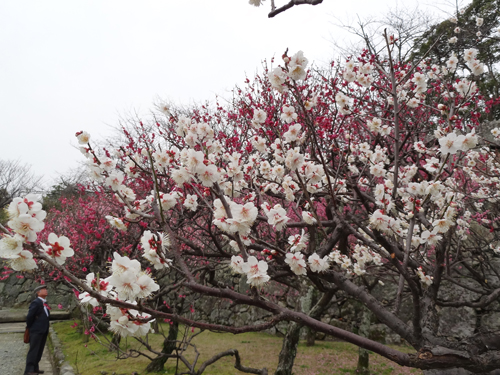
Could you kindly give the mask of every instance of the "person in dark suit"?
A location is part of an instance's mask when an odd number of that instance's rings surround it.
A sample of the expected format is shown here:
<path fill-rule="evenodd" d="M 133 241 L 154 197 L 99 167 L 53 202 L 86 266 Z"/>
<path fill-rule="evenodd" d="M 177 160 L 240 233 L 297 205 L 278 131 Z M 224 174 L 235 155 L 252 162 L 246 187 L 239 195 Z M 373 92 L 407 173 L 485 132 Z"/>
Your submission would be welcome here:
<path fill-rule="evenodd" d="M 49 329 L 49 323 L 50 311 L 45 299 L 49 293 L 45 285 L 41 285 L 33 290 L 37 296 L 30 304 L 26 322 L 29 330 L 30 336 L 29 342 L 30 346 L 27 356 L 25 372 L 25 375 L 31 375 L 42 374 L 45 372 L 39 369 L 39 363 L 41 359 L 45 345 Z"/>

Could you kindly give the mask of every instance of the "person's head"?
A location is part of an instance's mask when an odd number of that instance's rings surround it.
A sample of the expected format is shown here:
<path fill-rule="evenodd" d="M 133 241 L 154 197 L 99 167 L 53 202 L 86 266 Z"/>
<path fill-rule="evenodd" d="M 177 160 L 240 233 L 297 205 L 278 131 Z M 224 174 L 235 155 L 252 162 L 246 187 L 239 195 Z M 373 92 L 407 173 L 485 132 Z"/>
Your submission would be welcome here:
<path fill-rule="evenodd" d="M 35 289 L 35 292 L 36 296 L 40 297 L 44 299 L 47 297 L 48 293 L 47 289 L 45 285 L 41 285 Z"/>

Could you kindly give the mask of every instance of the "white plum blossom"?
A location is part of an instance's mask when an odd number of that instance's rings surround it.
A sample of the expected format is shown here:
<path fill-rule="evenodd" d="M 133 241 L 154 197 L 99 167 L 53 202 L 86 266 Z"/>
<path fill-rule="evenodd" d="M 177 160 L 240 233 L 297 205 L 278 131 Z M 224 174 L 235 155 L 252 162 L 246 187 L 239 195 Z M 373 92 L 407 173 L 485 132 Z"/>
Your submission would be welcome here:
<path fill-rule="evenodd" d="M 306 265 L 303 254 L 299 252 L 294 252 L 296 253 L 287 253 L 286 256 L 285 263 L 287 263 L 294 274 L 298 275 L 306 275 L 307 273 Z"/>
<path fill-rule="evenodd" d="M 259 7 L 262 3 L 262 0 L 249 0 L 249 4 L 255 6 L 255 7 Z"/>
<path fill-rule="evenodd" d="M 450 133 L 445 137 L 439 139 L 440 146 L 440 151 L 444 154 L 454 154 L 459 151 L 466 151 L 473 148 L 477 145 L 478 139 L 474 131 L 465 135 L 458 135 L 458 136 L 454 133 Z"/>
<path fill-rule="evenodd" d="M 444 154 L 454 154 L 459 150 L 460 146 L 458 141 L 457 140 L 458 136 L 454 133 L 450 133 L 446 135 L 448 136 L 439 139 L 440 146 L 440 151 Z"/>
<path fill-rule="evenodd" d="M 286 81 L 287 76 L 286 75 L 282 68 L 278 67 L 273 70 L 273 71 L 269 72 L 268 76 L 271 84 L 274 88 L 280 92 L 284 91 L 284 85 Z"/>
<path fill-rule="evenodd" d="M 422 232 L 420 236 L 420 242 L 423 243 L 427 243 L 432 246 L 432 245 L 436 245 L 442 238 L 442 236 L 438 235 L 436 231 L 431 232 L 427 230 L 423 232 Z"/>
<path fill-rule="evenodd" d="M 17 258 L 23 249 L 24 238 L 17 234 L 13 235 L 15 236 L 4 235 L 0 241 L 0 258 L 9 259 L 13 259 Z"/>
<path fill-rule="evenodd" d="M 430 286 L 433 282 L 433 278 L 431 276 L 425 275 L 425 274 L 420 266 L 417 270 L 417 274 L 419 277 L 422 284 L 426 287 Z"/>
<path fill-rule="evenodd" d="M 28 214 L 32 216 L 36 213 L 36 218 L 39 220 L 44 220 L 46 213 L 42 210 L 42 206 L 40 202 L 41 197 L 35 194 L 27 194 L 24 198 L 18 197 L 14 198 L 10 204 L 7 210 L 10 219 L 14 219 L 18 217 L 22 214 Z"/>
<path fill-rule="evenodd" d="M 184 203 L 184 207 L 192 211 L 196 211 L 198 204 L 197 199 L 198 201 L 198 196 L 196 195 L 187 194 Z"/>
<path fill-rule="evenodd" d="M 192 177 L 191 173 L 189 172 L 187 168 L 181 167 L 181 168 L 173 170 L 171 176 L 172 178 L 178 186 L 182 186 L 185 183 L 189 181 Z"/>
<path fill-rule="evenodd" d="M 301 167 L 304 163 L 304 155 L 300 153 L 300 148 L 298 147 L 293 148 L 295 149 L 289 149 L 287 152 L 285 161 L 285 165 L 291 170 L 296 170 Z"/>
<path fill-rule="evenodd" d="M 246 274 L 247 278 L 247 283 L 256 286 L 263 284 L 270 280 L 270 277 L 267 275 L 268 265 L 265 261 L 258 261 L 256 257 L 252 256 L 249 256 L 247 262 L 243 263 L 241 266 L 242 271 Z"/>
<path fill-rule="evenodd" d="M 106 178 L 105 183 L 112 188 L 112 190 L 116 191 L 120 189 L 124 180 L 125 175 L 120 171 L 118 170 L 114 170 L 113 172 L 108 175 L 110 176 Z"/>
<path fill-rule="evenodd" d="M 313 214 L 311 212 L 307 211 L 302 211 L 302 218 L 306 223 L 310 225 L 314 225 L 317 221 Z"/>
<path fill-rule="evenodd" d="M 36 263 L 33 259 L 33 255 L 30 251 L 26 250 L 23 250 L 18 254 L 19 256 L 9 261 L 9 265 L 13 270 L 18 271 L 28 271 L 37 268 L 37 264 Z"/>
<path fill-rule="evenodd" d="M 298 124 L 291 125 L 288 130 L 288 131 L 283 134 L 283 136 L 288 144 L 289 143 L 290 143 L 297 140 L 300 136 L 301 129 L 301 125 L 297 123 Z"/>
<path fill-rule="evenodd" d="M 384 231 L 388 229 L 388 224 L 390 220 L 391 219 L 387 216 L 383 214 L 382 210 L 377 210 L 371 215 L 370 220 L 370 227 L 377 230 Z"/>
<path fill-rule="evenodd" d="M 297 120 L 297 113 L 295 113 L 295 108 L 292 106 L 283 106 L 281 115 L 281 119 L 287 123 L 290 123 L 296 120 Z"/>
<path fill-rule="evenodd" d="M 140 316 L 138 311 L 134 310 L 128 310 L 122 309 L 108 305 L 106 311 L 110 318 L 110 330 L 123 337 L 129 337 L 127 336 L 136 337 L 145 336 L 151 329 L 151 323 L 154 319 L 150 320 L 150 315 L 143 313 Z"/>
<path fill-rule="evenodd" d="M 8 226 L 18 234 L 25 238 L 27 242 L 35 242 L 37 238 L 37 233 L 43 230 L 44 226 L 44 223 L 36 218 L 29 214 L 22 214 L 8 222 Z"/>
<path fill-rule="evenodd" d="M 76 133 L 76 136 L 80 145 L 85 145 L 89 143 L 90 138 L 90 134 L 84 131 L 81 131 Z"/>
<path fill-rule="evenodd" d="M 453 222 L 447 218 L 443 218 L 441 219 L 435 220 L 432 224 L 434 228 L 433 232 L 436 233 L 446 233 L 450 228 L 453 224 Z"/>
<path fill-rule="evenodd" d="M 213 186 L 213 184 L 219 180 L 220 176 L 216 165 L 213 164 L 207 165 L 202 164 L 198 166 L 197 171 L 197 176 L 204 186 L 209 187 Z"/>
<path fill-rule="evenodd" d="M 92 272 L 87 274 L 85 283 L 91 288 L 96 291 L 100 294 L 106 297 L 112 297 L 112 292 L 111 294 L 112 287 L 109 283 L 109 279 L 101 279 Z M 89 303 L 95 307 L 99 305 L 97 298 L 91 296 L 88 292 L 84 292 L 79 294 L 78 298 L 83 305 Z"/>
<path fill-rule="evenodd" d="M 350 103 L 351 99 L 349 97 L 344 94 L 340 92 L 338 92 L 335 97 L 335 101 L 339 109 L 339 112 L 345 115 L 350 113 Z"/>
<path fill-rule="evenodd" d="M 238 232 L 243 235 L 247 235 L 250 231 L 251 227 L 255 221 L 258 214 L 258 210 L 255 206 L 253 202 L 249 202 L 244 205 L 241 205 L 231 201 L 231 210 L 233 218 L 227 219 L 227 222 L 230 226 L 230 231 Z"/>
<path fill-rule="evenodd" d="M 309 235 L 302 229 L 302 230 L 301 234 L 299 234 L 293 235 L 288 237 L 288 243 L 291 245 L 290 250 L 292 252 L 296 252 L 301 250 L 307 247 L 307 243 L 309 239 Z"/>
<path fill-rule="evenodd" d="M 55 233 L 49 233 L 48 239 L 49 245 L 41 244 L 44 251 L 48 256 L 54 258 L 58 264 L 65 264 L 66 258 L 74 256 L 74 252 L 70 245 L 70 240 L 66 236 L 62 236 L 58 237 Z"/>
<path fill-rule="evenodd" d="M 305 68 L 307 67 L 308 61 L 303 55 L 303 51 L 300 51 L 290 58 L 288 65 L 289 70 L 288 75 L 291 79 L 296 80 L 302 80 L 306 78 L 306 73 Z"/>
<path fill-rule="evenodd" d="M 135 296 L 135 298 L 145 298 L 152 294 L 154 292 L 158 290 L 159 290 L 159 285 L 156 283 L 154 281 L 147 273 L 143 273 L 138 277 L 136 282 L 139 287 L 139 291 Z"/>
<path fill-rule="evenodd" d="M 113 217 L 113 216 L 108 215 L 104 217 L 106 218 L 106 219 L 110 225 L 111 226 L 117 229 L 122 231 L 126 231 L 127 230 L 127 226 L 125 225 L 121 219 Z"/>
<path fill-rule="evenodd" d="M 276 228 L 276 230 L 280 230 L 284 228 L 286 224 L 290 219 L 286 214 L 286 212 L 279 203 L 272 208 L 266 211 L 267 207 L 265 203 L 261 206 L 264 210 L 268 218 L 268 223 Z"/>
<path fill-rule="evenodd" d="M 451 55 L 449 58 L 446 63 L 447 68 L 451 70 L 455 70 L 457 68 L 458 60 L 458 59 L 455 53 L 453 51 Z"/>
<path fill-rule="evenodd" d="M 232 270 L 234 273 L 243 274 L 244 272 L 242 268 L 242 265 L 245 263 L 243 259 L 240 255 L 233 255 L 231 259 L 230 266 Z"/>
<path fill-rule="evenodd" d="M 159 194 L 160 198 L 160 203 L 162 210 L 167 211 L 175 206 L 180 195 L 178 192 L 174 192 L 170 193 L 161 193 Z"/>
<path fill-rule="evenodd" d="M 121 256 L 116 252 L 113 253 L 114 259 L 112 262 L 112 266 L 111 267 L 113 275 L 122 273 L 127 271 L 131 271 L 134 273 L 138 273 L 141 268 L 140 264 L 136 259 L 131 260 L 131 259 L 125 256 Z"/>
<path fill-rule="evenodd" d="M 267 118 L 267 114 L 264 110 L 260 109 L 254 109 L 254 112 L 252 122 L 251 122 L 253 127 L 257 129 L 261 128 L 263 123 L 265 123 L 265 122 Z"/>
<path fill-rule="evenodd" d="M 312 272 L 322 272 L 328 269 L 330 265 L 329 264 L 330 259 L 328 255 L 320 259 L 319 254 L 315 253 L 310 256 L 309 256 L 308 260 L 309 266 Z"/>

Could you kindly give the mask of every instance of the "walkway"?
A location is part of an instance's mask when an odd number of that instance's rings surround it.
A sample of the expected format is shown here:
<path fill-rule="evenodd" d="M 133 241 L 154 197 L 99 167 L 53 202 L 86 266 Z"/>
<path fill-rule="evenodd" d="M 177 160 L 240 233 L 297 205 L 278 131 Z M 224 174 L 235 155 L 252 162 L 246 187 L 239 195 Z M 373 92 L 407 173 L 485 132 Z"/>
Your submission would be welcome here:
<path fill-rule="evenodd" d="M 25 367 L 26 355 L 30 344 L 24 344 L 23 339 L 25 327 L 25 323 L 15 322 L 11 323 L 0 323 L 0 367 L 3 375 L 23 375 Z M 44 370 L 46 375 L 55 375 L 49 357 L 49 351 L 46 345 L 40 365 L 40 370 Z"/>

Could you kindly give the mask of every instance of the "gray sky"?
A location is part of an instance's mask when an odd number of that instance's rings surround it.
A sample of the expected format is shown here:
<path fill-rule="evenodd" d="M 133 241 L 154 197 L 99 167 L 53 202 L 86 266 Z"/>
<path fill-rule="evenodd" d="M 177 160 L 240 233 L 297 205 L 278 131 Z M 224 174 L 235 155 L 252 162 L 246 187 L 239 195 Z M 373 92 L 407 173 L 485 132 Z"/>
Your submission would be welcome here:
<path fill-rule="evenodd" d="M 57 175 L 77 166 L 83 159 L 76 146 L 75 131 L 87 130 L 95 140 L 111 133 L 110 125 L 117 125 L 119 117 L 134 112 L 145 114 L 154 107 L 152 103 L 159 98 L 185 104 L 214 98 L 215 94 L 224 95 L 244 79 L 246 73 L 250 76 L 261 69 L 261 61 L 282 54 L 287 47 L 291 54 L 302 49 L 308 59 L 320 65 L 334 58 L 332 40 L 348 37 L 334 26 L 335 18 L 350 19 L 385 13 L 396 6 L 413 8 L 418 1 L 375 0 L 326 0 L 318 6 L 298 6 L 272 19 L 267 18 L 269 0 L 258 8 L 249 5 L 247 0 L 144 0 L 140 1 L 118 0 L 44 0 L 0 1 L 0 124 L 0 159 L 16 159 L 31 164 L 36 173 L 45 175 L 48 186 Z M 283 4 L 286 0 L 277 0 L 277 4 Z"/>

